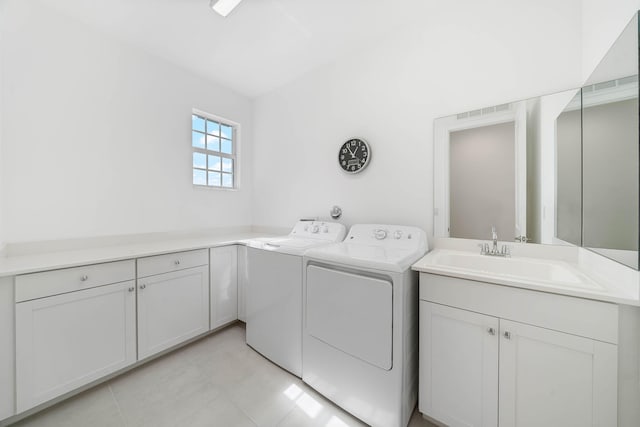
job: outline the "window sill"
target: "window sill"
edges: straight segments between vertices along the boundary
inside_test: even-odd
[[[222,187],[212,186],[202,185],[192,184],[193,188],[199,190],[212,190],[227,191],[234,192],[239,191],[239,187]]]

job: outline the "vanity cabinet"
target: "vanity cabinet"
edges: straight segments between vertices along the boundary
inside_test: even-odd
[[[204,249],[142,258],[137,259],[138,271],[138,359],[141,360],[204,333],[209,330],[209,284],[208,251]]]
[[[238,253],[237,246],[232,245],[229,246],[210,248],[210,329],[212,330],[225,325],[238,319]]]
[[[136,310],[135,271],[133,260],[117,262],[17,276],[15,281],[16,361],[16,408],[18,413],[75,389],[132,364],[136,361]]]
[[[617,426],[617,338],[618,310],[617,305],[423,273],[420,280],[420,313],[419,410],[426,415],[450,426],[534,426],[551,425],[574,426]],[[599,327],[591,328],[592,319],[602,323]]]

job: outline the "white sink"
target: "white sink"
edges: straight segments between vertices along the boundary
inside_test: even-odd
[[[433,269],[453,270],[487,278],[506,279],[557,287],[572,288],[596,291],[604,291],[605,289],[570,264],[563,261],[524,257],[512,257],[504,258],[477,254],[470,252],[440,249],[436,249],[425,257],[423,267],[427,265]]]

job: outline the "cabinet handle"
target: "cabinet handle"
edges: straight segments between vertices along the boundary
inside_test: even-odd
[[[510,339],[511,339],[511,333],[507,331],[505,331],[503,335],[505,337],[503,338]]]
[[[175,260],[174,263],[176,265],[180,265],[180,261],[179,260]]]
[[[129,287],[128,290],[129,292],[133,292],[135,289],[135,287]]]
[[[487,332],[490,334],[488,335],[493,335],[491,336],[495,335],[495,329],[491,327],[487,329]]]
[[[83,281],[87,281],[88,279],[88,275],[84,275],[82,276],[81,276],[80,280]]]
[[[142,284],[144,285],[140,285],[140,289],[145,289],[146,288],[146,284]]]

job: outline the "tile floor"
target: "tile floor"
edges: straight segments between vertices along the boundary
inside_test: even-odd
[[[238,323],[82,393],[17,423],[12,426],[80,427],[143,426],[164,427],[219,426],[223,427],[290,426],[320,426],[331,427],[364,426],[364,424],[322,397],[299,379],[271,363],[245,344],[245,330],[243,324]],[[435,427],[420,416],[416,410],[411,420],[409,427]]]

